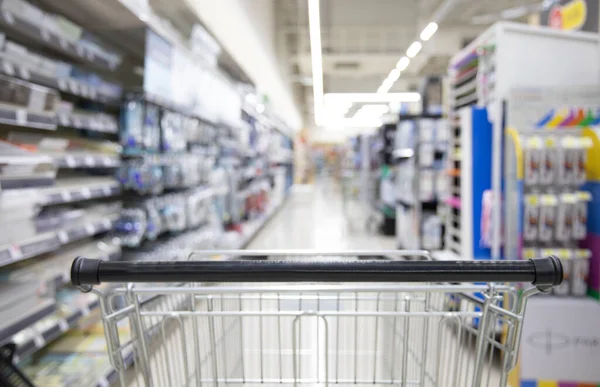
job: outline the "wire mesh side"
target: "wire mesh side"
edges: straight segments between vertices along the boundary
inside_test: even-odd
[[[113,335],[107,335],[117,353],[131,353],[134,358],[134,366],[120,370],[120,380],[123,385],[179,386],[307,384],[430,386],[471,386],[476,379],[480,385],[503,386],[518,342],[513,340],[520,317],[501,306],[502,293],[465,297],[460,294],[444,291],[397,291],[391,286],[387,291],[333,291],[308,289],[302,292],[261,292],[259,287],[240,288],[240,293],[220,292],[218,286],[209,294],[165,294],[150,302],[142,303],[143,296],[133,289],[123,313],[107,318],[107,324],[128,325]]]

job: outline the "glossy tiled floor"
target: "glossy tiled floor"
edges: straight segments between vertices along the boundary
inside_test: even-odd
[[[295,186],[283,207],[256,237],[248,247],[250,249],[308,249],[331,250],[361,249],[382,250],[395,248],[394,238],[381,236],[366,229],[367,217],[363,206],[354,201],[345,203],[340,186],[332,180],[324,180],[314,185],[300,186]]]

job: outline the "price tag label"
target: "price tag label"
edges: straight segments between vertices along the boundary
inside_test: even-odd
[[[94,224],[90,223],[88,223],[87,225],[86,223],[85,229],[88,235],[93,235],[97,232],[96,231]]]
[[[11,12],[7,11],[4,11],[3,14],[4,18],[7,23],[11,25],[14,24],[14,18]]]
[[[68,88],[68,83],[66,79],[60,78],[57,82],[58,86],[61,91],[66,91]]]
[[[68,82],[69,88],[73,93],[78,94],[79,92],[79,85],[77,81],[73,79],[69,79]]]
[[[66,191],[61,191],[61,193],[60,194],[63,202],[69,202],[71,200],[71,196],[70,192]]]
[[[38,334],[33,337],[33,341],[36,347],[38,348],[42,348],[45,344],[46,343],[44,339],[41,335]]]
[[[27,123],[27,111],[23,109],[20,109],[16,110],[16,121],[17,125],[26,125]]]
[[[102,378],[98,380],[97,385],[99,387],[108,387],[111,385],[105,377],[102,377]]]
[[[85,97],[88,97],[89,95],[89,91],[88,86],[84,84],[80,84],[79,89],[80,87],[80,94]]]
[[[65,161],[68,167],[73,168],[77,165],[75,158],[71,155],[66,155],[65,157]]]
[[[110,196],[112,193],[112,188],[109,186],[104,186],[103,188],[103,192],[106,196]]]
[[[5,61],[4,63],[3,61],[3,69],[6,74],[12,76],[14,75],[15,71],[13,64]]]
[[[63,319],[58,322],[58,325],[61,331],[61,332],[65,332],[69,330],[69,325],[66,320]]]
[[[47,29],[43,28],[41,30],[41,35],[43,39],[43,40],[48,41],[50,40],[50,34]]]
[[[58,117],[60,125],[65,126],[69,126],[69,119],[67,115],[65,114],[60,114]]]
[[[66,231],[62,230],[57,233],[57,235],[59,240],[61,244],[65,244],[69,242],[69,239],[68,234]]]
[[[29,69],[22,67],[20,69],[20,76],[25,80],[29,80],[31,77]]]
[[[112,222],[108,219],[104,219],[103,222],[103,226],[104,224],[105,229],[110,229],[112,226]]]
[[[85,187],[81,189],[83,197],[88,199],[91,198],[91,190],[87,187]]]
[[[16,260],[21,258],[22,256],[22,252],[20,246],[16,245],[11,245],[9,249],[10,254],[13,260]]]
[[[103,164],[106,166],[110,166],[116,164],[110,157],[105,157],[101,160],[103,160]]]
[[[95,163],[95,161],[93,157],[91,156],[86,156],[85,159],[85,164],[89,166],[93,166]]]
[[[95,99],[97,98],[97,91],[95,87],[91,86],[90,85],[89,92],[90,98]]]

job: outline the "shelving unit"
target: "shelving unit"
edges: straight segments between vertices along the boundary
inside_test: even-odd
[[[192,249],[239,248],[247,244],[282,204],[293,179],[292,150],[289,130],[273,113],[244,104],[237,85],[216,66],[216,60],[201,60],[208,53],[195,50],[194,42],[167,24],[149,8],[142,10],[118,0],[102,2],[52,1],[1,0],[0,11],[0,82],[28,94],[37,93],[45,98],[43,108],[31,102],[0,101],[0,163],[7,166],[0,175],[0,296],[17,291],[23,283],[33,291],[24,295],[22,305],[32,305],[25,313],[22,308],[0,308],[7,324],[0,327],[0,343],[17,343],[17,359],[29,377],[41,385],[58,376],[38,375],[36,366],[42,366],[47,353],[52,360],[63,355],[52,352],[68,343],[69,357],[83,363],[98,361],[91,369],[78,374],[77,385],[97,384],[104,387],[116,380],[116,371],[110,367],[104,346],[90,354],[83,349],[87,338],[78,335],[83,326],[91,326],[100,333],[97,299],[69,286],[68,270],[74,257],[82,255],[106,260],[185,259]],[[155,91],[143,80],[156,75],[145,70],[143,77],[132,77],[135,68],[144,67],[145,40],[151,32],[167,42],[195,70],[213,78],[208,96],[204,84],[191,90],[170,93]],[[123,233],[130,211],[144,207],[149,203],[166,203],[158,214],[165,219],[162,230],[150,231],[138,243],[126,244]],[[140,104],[143,132],[156,125],[155,149],[145,138],[133,148],[126,137],[127,128],[136,124],[126,120],[129,103]],[[131,34],[105,28],[88,32],[76,24],[112,26],[111,12],[131,21]],[[186,204],[177,211],[185,216],[185,225],[178,226],[173,204]],[[193,77],[173,82],[182,88],[200,80]],[[97,23],[88,24],[90,15],[98,18]],[[142,181],[151,190],[134,186]],[[168,142],[181,134],[180,143]],[[212,103],[217,94],[220,104]],[[63,14],[74,22],[52,12]],[[105,12],[96,12],[99,5]],[[157,213],[147,213],[149,219]]]
[[[502,158],[502,140],[505,121],[504,104],[512,89],[520,87],[550,87],[596,83],[600,81],[600,58],[598,54],[600,42],[596,34],[581,32],[566,33],[552,29],[500,21],[492,26],[451,59],[449,67],[450,84],[451,88],[448,119],[451,131],[447,173],[450,181],[450,191],[452,196],[447,199],[446,244],[448,251],[458,256],[467,256],[471,258],[501,259],[501,205],[493,206],[491,217],[491,227],[493,234],[489,248],[478,251],[480,244],[473,230],[479,230],[481,203],[480,193],[489,189],[495,199],[501,197],[503,163]],[[485,184],[477,187],[482,190],[476,194],[474,184],[481,182],[464,163],[474,163],[474,153],[482,153],[481,146],[490,147],[491,169],[481,172],[493,176],[489,186]],[[491,134],[488,144],[480,142],[480,134]],[[464,203],[476,203],[475,207],[465,206]],[[577,57],[576,61],[562,59]],[[575,80],[572,74],[581,74]]]
[[[401,115],[396,133],[395,148],[392,154],[395,167],[396,191],[396,223],[397,247],[401,249],[422,249],[437,250],[441,248],[443,232],[440,221],[439,230],[439,237],[424,238],[425,219],[424,214],[436,217],[438,202],[446,195],[446,188],[443,183],[445,180],[438,178],[441,174],[447,146],[447,129],[446,124],[441,115],[424,114],[418,115]],[[439,240],[436,244],[435,239]]]

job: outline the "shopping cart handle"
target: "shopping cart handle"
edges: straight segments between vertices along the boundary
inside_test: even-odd
[[[555,255],[546,258],[511,261],[361,261],[357,260],[345,261],[194,261],[114,262],[78,257],[74,260],[71,270],[71,283],[76,286],[94,285],[107,282],[159,283],[230,282],[528,282],[540,286],[561,284],[563,277],[563,269],[560,261]]]

